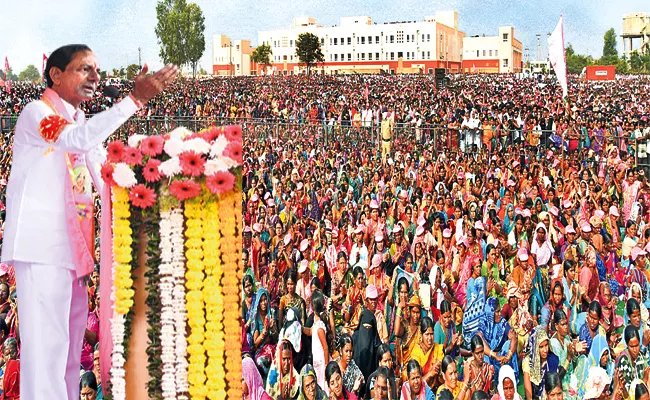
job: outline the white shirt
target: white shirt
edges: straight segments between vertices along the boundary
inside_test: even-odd
[[[73,256],[67,229],[64,192],[67,170],[66,153],[83,154],[94,181],[101,185],[100,166],[106,158],[102,143],[132,115],[138,110],[136,104],[128,97],[118,104],[86,121],[84,114],[63,101],[68,113],[75,118],[76,123],[68,125],[62,130],[56,142],[48,143],[40,135],[38,127],[43,118],[55,112],[41,100],[32,102],[25,107],[17,120],[13,149],[13,162],[7,188],[7,210],[4,240],[2,251],[2,261],[11,264],[15,261],[56,265],[74,269]]]

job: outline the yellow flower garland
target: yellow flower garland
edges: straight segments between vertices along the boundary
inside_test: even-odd
[[[113,189],[113,201],[112,205],[113,219],[113,251],[115,267],[115,280],[114,284],[116,289],[115,309],[118,313],[123,315],[127,314],[133,305],[133,299],[134,293],[132,276],[131,278],[132,244],[132,231],[129,220],[130,214],[129,196],[128,191],[122,188],[115,186]]]
[[[236,272],[223,275],[222,282],[224,293],[224,304],[235,305],[227,308],[224,312],[225,354],[226,380],[228,385],[227,398],[241,398],[242,394],[241,378],[242,374],[241,353],[241,304],[239,296],[239,289],[242,272],[240,264],[241,250],[241,239],[237,224],[237,215],[241,213],[241,201],[237,189],[222,195],[219,210],[221,221],[220,227],[222,236],[221,243],[223,270]]]
[[[205,325],[204,296],[202,292],[205,266],[203,258],[204,254],[202,243],[204,229],[203,224],[205,209],[201,198],[195,198],[185,202],[185,214],[187,228],[185,232],[186,242],[185,241],[187,263],[186,282],[187,291],[186,296],[186,304],[188,324],[191,330],[191,334],[188,338],[188,372],[189,392],[192,399],[206,399],[207,393],[205,367],[206,359],[205,350],[203,345],[205,338]]]
[[[208,356],[206,371],[207,376],[216,377],[225,375],[224,358],[225,344],[222,319],[224,310],[222,287],[220,283],[224,272],[221,262],[221,240],[219,210],[219,203],[214,196],[209,196],[206,201],[203,237],[204,262],[206,274],[203,291],[206,307],[206,339],[203,344]],[[224,379],[209,379],[207,383],[208,399],[221,399],[226,398],[226,384]]]

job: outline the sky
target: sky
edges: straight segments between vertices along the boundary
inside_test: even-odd
[[[483,0],[397,1],[375,0],[371,1],[351,0],[287,0],[283,1],[257,0],[223,1],[215,0],[194,0],[201,8],[205,17],[206,50],[200,64],[206,71],[211,71],[212,37],[217,34],[225,34],[233,39],[249,39],[257,46],[257,31],[288,28],[296,15],[314,17],[319,25],[329,26],[338,24],[341,16],[371,16],[374,22],[421,20],[437,11],[454,10],[458,12],[459,29],[468,35],[496,35],[498,26],[511,25],[515,27],[515,38],[530,48],[531,61],[537,58],[537,34],[542,34],[542,55],[546,57],[546,34],[554,30],[561,13],[564,17],[566,43],[571,43],[577,53],[590,55],[597,58],[602,55],[603,37],[606,30],[613,27],[619,36],[622,31],[622,16],[630,12],[650,12],[650,3],[646,0],[547,0],[542,3],[526,0]],[[4,69],[5,55],[16,74],[32,63],[41,71],[42,54],[48,54],[61,45],[73,43],[86,43],[97,54],[101,68],[106,70],[138,62],[138,48],[141,49],[142,62],[155,69],[160,67],[159,48],[154,30],[156,23],[156,0],[0,0],[0,69]],[[618,37],[618,50],[622,53],[622,39]]]

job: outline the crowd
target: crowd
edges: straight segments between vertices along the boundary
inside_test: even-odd
[[[452,399],[647,399],[650,381],[648,308],[650,304],[650,189],[645,170],[636,166],[649,130],[650,101],[643,94],[649,81],[634,80],[605,84],[573,83],[568,107],[563,104],[555,85],[494,76],[461,78],[442,92],[425,83],[428,77],[316,77],[315,82],[339,82],[329,88],[300,83],[300,77],[288,78],[287,102],[339,110],[365,100],[364,85],[383,82],[391,89],[370,91],[373,114],[390,144],[381,155],[362,127],[343,117],[327,144],[296,131],[283,140],[254,131],[245,133],[243,262],[247,272],[243,279],[242,330],[245,393],[250,399]],[[410,121],[408,116],[443,119],[447,125],[457,124],[449,148],[434,147],[432,134],[393,136],[394,124]],[[497,133],[502,125],[512,126],[516,140],[486,140],[485,132]],[[483,126],[476,142],[469,138],[476,126]],[[555,146],[541,146],[544,133]],[[262,93],[277,92],[276,86],[261,88]],[[348,79],[358,85],[343,85]]]

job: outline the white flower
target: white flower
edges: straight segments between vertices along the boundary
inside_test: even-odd
[[[139,143],[145,138],[148,136],[144,135],[141,135],[137,134],[128,138],[128,145],[135,148],[138,147]]]
[[[166,141],[164,147],[164,151],[171,157],[176,157],[182,153],[184,145],[182,140],[173,138]]]
[[[213,145],[211,146],[210,155],[214,158],[221,156],[223,152],[228,144],[228,140],[225,136],[221,135],[215,139]]]
[[[113,174],[112,175],[114,180],[118,185],[123,188],[130,188],[137,184],[137,180],[133,171],[127,164],[123,163],[117,163],[114,168]]]
[[[229,168],[228,161],[226,161],[230,159],[223,157],[219,157],[215,159],[210,159],[206,162],[205,167],[205,176],[211,176],[220,171],[228,171],[230,167]]]
[[[193,151],[200,154],[207,154],[210,150],[210,144],[201,138],[194,138],[183,142],[184,151]]]
[[[184,139],[187,136],[192,134],[192,132],[186,128],[184,127],[178,127],[169,133],[171,139],[175,139],[180,140]]]
[[[180,165],[180,161],[178,157],[174,157],[160,164],[159,170],[164,176],[171,177],[181,173],[182,169]]]

